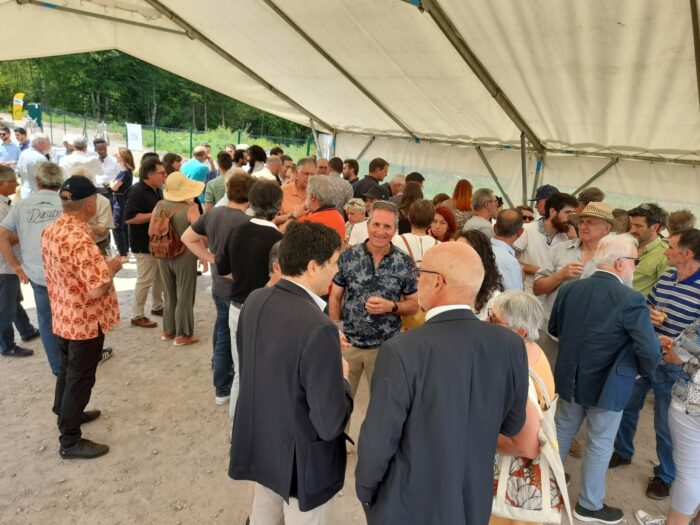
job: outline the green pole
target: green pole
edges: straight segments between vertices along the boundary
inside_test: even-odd
[[[64,136],[67,132],[66,121],[66,116],[64,113],[63,118],[64,132]]]
[[[156,144],[156,131],[157,129],[154,123],[153,128],[153,152],[155,152],[157,151]]]
[[[189,148],[189,154],[190,158],[192,157],[193,149],[193,128],[189,128],[190,133]]]
[[[310,154],[311,144],[311,137],[307,137],[306,144],[306,154],[307,158]]]
[[[238,130],[237,135],[237,142],[235,143],[240,144],[241,142],[241,132],[242,131]]]
[[[125,135],[126,147],[129,148],[129,139],[128,128],[125,122]]]

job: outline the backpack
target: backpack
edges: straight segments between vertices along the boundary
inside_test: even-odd
[[[160,201],[156,206],[151,217],[148,231],[149,239],[149,252],[158,259],[173,259],[184,253],[186,247],[182,242],[172,223],[172,219],[178,211],[184,207],[186,203],[181,203],[177,206],[169,213],[162,206]]]
[[[554,417],[558,395],[550,399],[545,386],[538,374],[530,368],[529,373],[530,378],[528,397],[535,405],[541,421],[541,427],[538,434],[540,445],[540,453],[534,460],[497,454],[494,463],[494,491],[492,514],[497,516],[516,520],[558,524],[563,522],[562,517],[567,516],[569,523],[573,523],[563,467],[559,454]],[[538,389],[544,400],[545,408],[541,408],[537,393]]]

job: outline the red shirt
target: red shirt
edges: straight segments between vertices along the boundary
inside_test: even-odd
[[[299,218],[299,222],[314,222],[322,224],[331,228],[337,232],[342,240],[345,238],[345,222],[342,216],[334,206],[326,206],[307,214]]]

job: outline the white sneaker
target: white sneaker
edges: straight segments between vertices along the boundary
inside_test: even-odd
[[[665,516],[653,516],[642,510],[637,510],[635,513],[635,518],[639,525],[665,525],[666,521]]]
[[[222,406],[228,403],[230,399],[230,395],[228,396],[216,396],[215,399],[215,404],[219,406]]]

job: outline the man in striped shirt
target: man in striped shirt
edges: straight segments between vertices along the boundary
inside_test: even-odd
[[[671,268],[662,275],[647,297],[652,320],[657,334],[675,338],[687,327],[700,317],[700,229],[691,229],[669,237],[669,246],[664,253]],[[656,447],[659,464],[654,469],[654,476],[649,480],[646,495],[653,499],[663,499],[669,496],[670,487],[675,477],[675,468],[672,455],[672,446],[668,423],[668,415],[672,388],[680,371],[681,366],[662,363],[650,377],[643,377],[637,380],[630,400],[624,411],[615,444],[615,451],[610,461],[610,468],[629,464],[634,453],[633,443],[640,412],[650,388],[654,390],[655,406],[654,424],[656,435]]]

